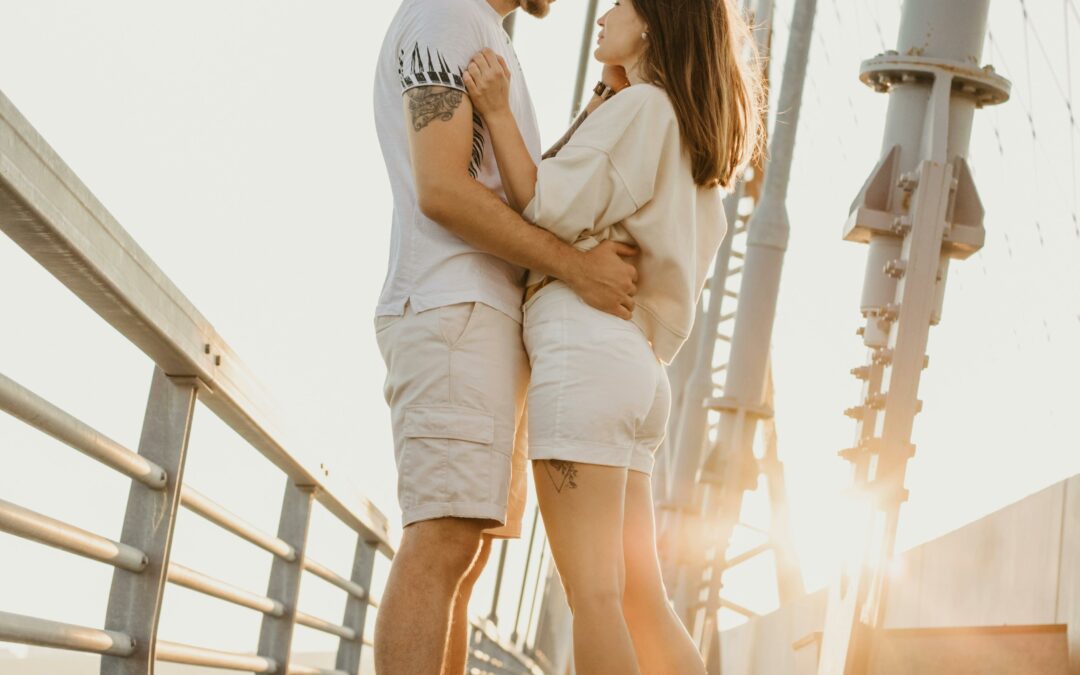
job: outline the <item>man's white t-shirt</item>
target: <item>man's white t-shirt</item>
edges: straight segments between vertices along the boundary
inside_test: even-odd
[[[417,87],[436,85],[466,92],[461,76],[474,54],[488,47],[504,58],[511,69],[510,105],[526,144],[538,163],[540,159],[540,143],[534,108],[509,37],[502,26],[502,17],[484,0],[403,0],[390,26],[380,52],[375,80],[374,99],[376,129],[393,192],[393,216],[388,270],[375,315],[401,315],[408,300],[416,312],[461,302],[483,302],[520,322],[522,293],[525,275],[523,269],[477,249],[420,213],[409,155],[405,108],[402,99],[405,91]],[[474,116],[473,150],[469,173],[506,202],[489,134],[478,114]]]

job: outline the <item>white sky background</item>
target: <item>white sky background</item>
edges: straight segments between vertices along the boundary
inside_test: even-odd
[[[0,0],[0,88],[275,394],[297,447],[320,457],[389,515],[399,535],[388,413],[380,392],[384,370],[372,337],[371,316],[386,268],[391,199],[374,133],[370,95],[375,56],[396,2],[63,2],[56,0]],[[919,416],[900,535],[901,548],[937,536],[1080,470],[1076,344],[1080,339],[1074,143],[1064,103],[1080,65],[1064,34],[1080,32],[1067,0],[1028,2],[1038,36],[1026,32],[1018,1],[993,0],[990,26],[999,50],[983,55],[1015,83],[1012,103],[977,113],[970,157],[987,213],[987,243],[980,255],[952,264],[943,321],[931,334],[931,363],[919,388],[925,411]],[[833,569],[847,468],[834,454],[851,443],[855,426],[841,411],[858,402],[859,385],[847,372],[864,360],[856,329],[866,249],[839,239],[850,202],[879,156],[886,98],[857,82],[858,62],[894,44],[899,12],[894,0],[820,0],[788,208],[793,225],[773,342],[780,453],[786,465],[796,536],[809,587],[824,585]],[[0,371],[131,448],[136,448],[152,368],[148,361],[5,237],[0,239]],[[128,483],[79,454],[3,416],[0,422],[0,497],[115,538],[119,535]],[[89,625],[102,625],[110,570],[0,534],[0,609]],[[197,413],[185,480],[268,531],[274,531],[283,479],[201,407]],[[559,0],[544,23],[519,17],[517,45],[547,142],[560,135],[568,116],[584,1]],[[253,650],[259,626],[253,614],[170,587],[161,638],[232,650]],[[173,559],[257,591],[265,588],[270,558],[183,512]],[[353,549],[347,533],[318,511],[312,543],[317,558],[345,572]],[[339,620],[341,593],[305,580],[305,611]],[[775,94],[793,0],[777,4]],[[298,628],[299,650],[333,649],[336,642]],[[471,612],[487,614],[491,574],[482,581]],[[500,617],[511,616],[518,586],[510,573]],[[770,594],[754,590],[745,601],[767,610]],[[511,569],[524,557],[524,543],[511,547]]]

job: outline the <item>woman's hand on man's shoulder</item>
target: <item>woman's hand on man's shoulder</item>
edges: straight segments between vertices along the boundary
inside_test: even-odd
[[[488,47],[474,55],[462,77],[475,110],[486,118],[503,113],[509,112],[509,87],[511,72],[505,60]]]

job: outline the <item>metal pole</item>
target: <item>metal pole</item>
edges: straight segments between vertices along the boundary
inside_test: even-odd
[[[500,554],[496,578],[491,607],[487,620],[497,626],[498,622],[497,609],[505,567],[507,552],[507,539],[502,539],[500,545]]]
[[[846,240],[869,244],[861,309],[867,324],[859,331],[868,350],[868,362],[851,372],[864,383],[862,403],[845,412],[859,423],[856,446],[840,454],[853,463],[856,485],[873,500],[867,516],[867,542],[878,542],[856,566],[855,579],[831,590],[819,661],[819,674],[850,675],[865,670],[874,628],[882,625],[888,597],[887,566],[893,555],[900,510],[908,495],[904,487],[907,461],[915,454],[911,439],[915,416],[922,407],[916,393],[925,366],[929,328],[940,321],[949,259],[965,258],[981,248],[984,238],[982,207],[965,159],[975,108],[1007,101],[1010,84],[988,68],[979,68],[990,0],[905,0],[896,49],[862,63],[860,78],[878,91],[890,93],[882,156],[857,197],[843,235]]]
[[[295,549],[295,558],[290,561],[278,556],[273,558],[267,596],[281,602],[285,607],[285,613],[280,617],[264,615],[259,636],[258,655],[272,660],[287,670],[291,655],[292,641],[296,620],[305,553],[314,493],[311,487],[297,485],[292,479],[287,477],[279,524],[278,537]]]
[[[165,471],[165,490],[153,489],[136,480],[131,483],[120,542],[146,553],[148,564],[138,573],[119,568],[114,571],[106,614],[105,629],[130,635],[135,644],[134,653],[124,657],[102,655],[100,666],[101,675],[148,675],[154,671],[158,626],[180,496],[184,468],[198,385],[194,379],[171,379],[159,368],[155,367],[140,440],[139,455]]]
[[[596,20],[598,0],[589,0],[586,11],[576,77],[570,119],[575,119],[580,111],[584,94],[586,74],[592,45],[593,25]]]
[[[533,549],[536,537],[537,527],[540,520],[539,507],[534,508],[534,519],[531,529],[524,570],[522,576],[522,582],[516,611],[514,624],[510,639],[511,643],[516,644],[518,641],[518,631],[522,607],[527,584]]]
[[[343,625],[356,631],[357,639],[353,640],[340,639],[335,668],[350,675],[359,675],[360,671],[364,629],[366,624],[367,610],[371,603],[371,582],[375,559],[377,555],[377,547],[364,539],[363,535],[358,535],[357,545],[355,550],[352,573],[349,580],[363,588],[365,592],[362,598],[349,594],[346,603]]]
[[[545,577],[544,570],[544,565],[547,551],[546,545],[541,547],[540,556],[538,563],[536,579],[530,604],[530,609],[527,618],[526,630],[522,642],[523,648],[532,629],[533,625],[533,618],[536,612],[536,606],[537,600],[540,594],[540,586]]]

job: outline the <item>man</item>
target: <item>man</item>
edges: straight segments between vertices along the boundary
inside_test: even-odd
[[[474,54],[487,47],[504,58],[511,69],[511,105],[528,147],[539,160],[539,136],[532,104],[511,43],[501,25],[504,17],[519,6],[536,17],[546,16],[550,0],[404,0],[391,24],[380,53],[375,86],[376,128],[393,190],[394,208],[389,269],[374,319],[377,340],[388,369],[384,392],[391,410],[404,532],[378,613],[375,636],[375,665],[380,675],[462,674],[467,658],[467,608],[472,588],[488,558],[492,538],[519,538],[526,493],[524,400],[530,370],[521,337],[521,304],[525,267],[565,280],[588,304],[626,319],[631,315],[636,270],[619,256],[632,256],[636,250],[609,241],[585,254],[528,223],[506,205],[491,142],[480,117],[474,114],[461,76]]]

